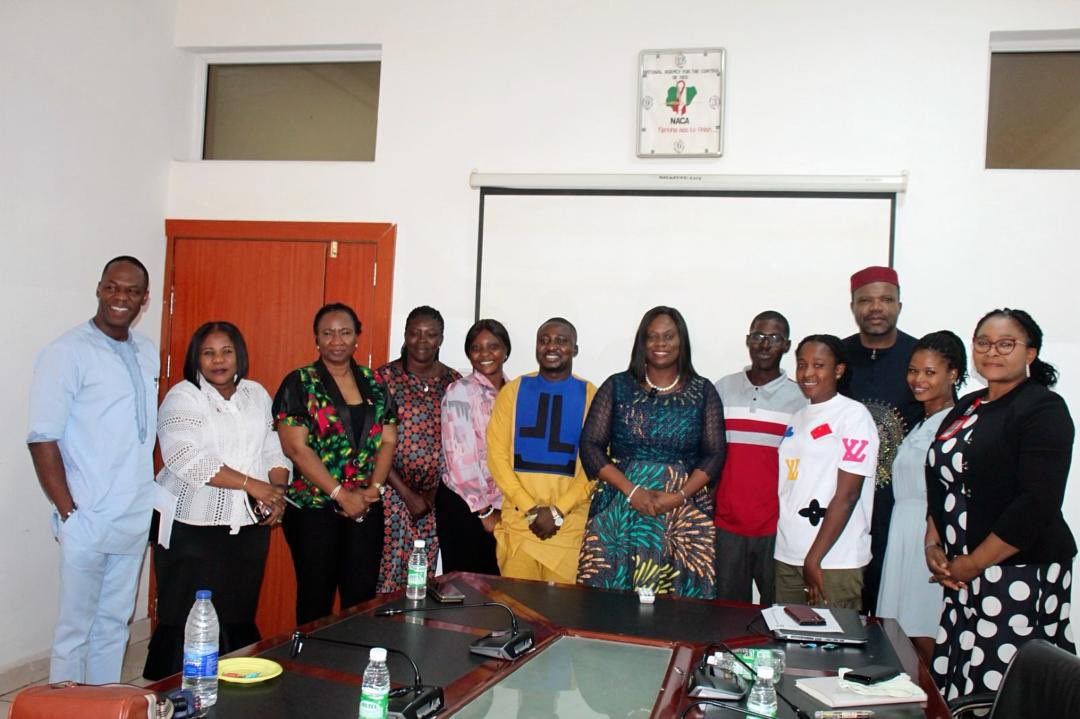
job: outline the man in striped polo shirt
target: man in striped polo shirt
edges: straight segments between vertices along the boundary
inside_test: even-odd
[[[714,520],[717,530],[716,563],[718,600],[751,601],[751,582],[756,584],[763,604],[772,605],[774,594],[774,549],[778,509],[778,447],[793,413],[808,402],[802,392],[780,367],[781,357],[790,350],[790,330],[788,322],[780,313],[771,310],[759,313],[752,322],[746,340],[751,363],[744,370],[721,378],[716,384],[724,408],[728,453],[718,486]]]

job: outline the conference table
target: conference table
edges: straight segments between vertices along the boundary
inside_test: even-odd
[[[834,675],[839,668],[876,664],[898,665],[929,695],[926,703],[872,707],[881,719],[950,718],[946,704],[895,620],[866,619],[869,642],[864,646],[834,648],[778,642],[765,634],[759,605],[659,596],[652,605],[640,603],[637,594],[456,572],[445,577],[465,594],[464,604],[494,601],[511,606],[522,628],[534,631],[535,648],[513,662],[473,655],[468,648],[478,637],[509,627],[509,615],[493,606],[376,617],[376,611],[417,605],[396,592],[299,628],[309,637],[300,654],[293,656],[292,634],[269,638],[228,656],[258,656],[278,662],[285,670],[280,676],[258,684],[243,685],[220,682],[218,702],[206,716],[226,718],[357,717],[362,674],[369,654],[366,649],[314,640],[319,638],[381,646],[402,651],[417,663],[424,684],[443,687],[446,707],[437,715],[474,719],[502,717],[612,717],[679,717],[693,700],[687,696],[688,679],[712,643],[725,642],[729,647],[784,648],[787,667],[776,689],[810,714],[826,707],[794,686],[797,678]],[[388,663],[394,686],[413,684],[413,670],[406,660],[391,652]],[[719,708],[692,708],[687,716],[732,717],[744,715]],[[178,674],[152,686],[160,692],[178,687]],[[776,717],[795,719],[795,714],[781,700]],[[441,607],[428,597],[419,606]]]

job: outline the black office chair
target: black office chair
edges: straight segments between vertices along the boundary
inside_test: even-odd
[[[1043,640],[1033,640],[1024,644],[1015,655],[1004,675],[999,691],[975,694],[950,701],[949,706],[955,719],[971,716],[973,712],[990,710],[988,719],[1033,719],[1037,717],[1080,717],[1080,658]]]

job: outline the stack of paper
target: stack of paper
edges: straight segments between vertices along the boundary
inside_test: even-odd
[[[840,686],[840,677],[834,676],[796,679],[796,687],[830,707],[846,707],[885,704],[914,703],[927,701],[927,695],[905,675],[901,676],[887,682],[882,682],[879,689],[875,691],[877,685],[859,686],[859,692]],[[902,678],[904,684],[902,693],[896,690],[902,683],[893,683]],[[844,682],[848,686],[852,685],[848,682]]]

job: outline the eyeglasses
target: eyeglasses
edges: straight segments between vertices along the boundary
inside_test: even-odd
[[[765,342],[769,345],[779,345],[786,341],[786,338],[782,335],[774,333],[772,334],[766,334],[759,332],[754,332],[747,335],[747,341],[756,344]]]
[[[999,355],[1005,356],[1010,354],[1017,345],[1027,345],[1027,343],[1008,338],[1001,339],[993,342],[984,337],[977,337],[973,339],[973,347],[976,352],[982,354],[988,353],[992,347],[995,348]]]

